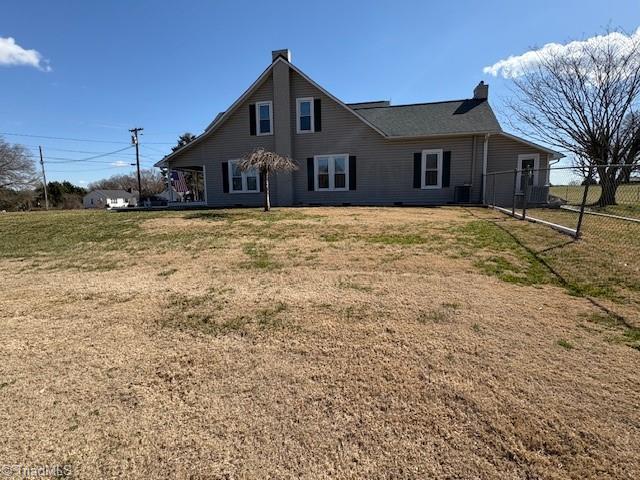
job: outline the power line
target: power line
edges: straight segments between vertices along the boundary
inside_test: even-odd
[[[116,141],[111,141],[95,139],[84,139],[65,137],[48,136],[29,134],[24,134],[8,132],[0,132],[0,135],[18,136],[23,137],[36,138],[40,138],[54,140],[59,140],[80,142],[95,143],[122,144],[128,144],[128,142]],[[145,142],[149,144],[162,145],[172,145],[174,142]]]
[[[51,147],[47,145],[42,145],[43,148],[47,148],[47,150],[51,150],[58,151],[75,153],[92,154],[101,154],[106,152],[93,151],[66,149]],[[32,150],[37,150],[40,145],[24,144],[20,144],[21,146],[26,147]],[[135,155],[135,153],[127,153],[127,155]],[[48,157],[51,158],[53,157]]]
[[[23,137],[48,139],[55,140],[61,140],[81,142],[98,143],[123,144],[127,144],[127,142],[115,141],[111,141],[92,139],[83,139],[63,137],[47,136],[28,134],[22,134],[6,132],[0,132],[0,135],[19,136]]]
[[[96,155],[81,159],[70,159],[62,157],[49,157],[60,161],[56,163],[69,163],[84,162],[88,162],[95,159],[100,158],[111,155],[117,154],[131,148],[131,146],[127,146],[127,147],[117,150],[111,152],[107,152]]]
[[[146,143],[142,144],[143,147],[151,149],[151,150],[161,154],[164,155],[168,154],[167,153],[153,147],[151,147],[145,142]]]

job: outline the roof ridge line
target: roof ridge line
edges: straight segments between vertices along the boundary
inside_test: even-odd
[[[464,99],[448,100],[428,102],[422,102],[406,104],[391,105],[385,106],[379,106],[365,107],[358,109],[361,110],[379,108],[384,108],[405,107],[412,106],[429,105],[447,103],[453,103],[466,101],[473,100],[477,100],[481,103],[488,100],[484,99],[480,99],[466,98]],[[368,102],[361,102],[364,103],[370,103]]]

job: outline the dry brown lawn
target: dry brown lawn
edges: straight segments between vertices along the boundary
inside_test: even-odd
[[[252,210],[131,213],[90,212],[13,214],[0,215],[0,425],[0,464],[72,464],[74,478],[501,478],[526,479],[640,478],[640,351],[636,340],[638,303],[634,296],[589,299],[556,279],[535,254],[518,244],[518,235],[527,235],[541,251],[544,242],[562,242],[564,237],[541,226],[525,224],[482,209],[442,208],[312,208],[279,210],[268,215]],[[609,313],[597,305],[620,307],[619,313]]]

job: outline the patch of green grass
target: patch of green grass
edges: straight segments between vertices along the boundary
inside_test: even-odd
[[[455,311],[460,309],[461,306],[460,303],[456,302],[444,302],[443,304],[442,302],[442,307],[447,310],[451,310]]]
[[[492,222],[481,221],[472,221],[460,226],[453,227],[451,230],[454,235],[456,246],[454,250],[454,255],[459,257],[472,256],[480,256],[474,261],[474,265],[485,274],[496,277],[505,282],[523,285],[534,285],[552,283],[557,283],[557,280],[550,270],[531,252],[518,243],[513,237]]]
[[[220,314],[224,301],[222,292],[211,292],[201,295],[190,295],[174,294],[168,299],[166,308],[163,317],[159,320],[160,326],[175,328],[182,331],[197,331],[208,334],[218,335],[241,330],[244,324],[243,319],[227,319]]]
[[[176,268],[169,268],[167,269],[162,271],[158,273],[158,276],[163,277],[167,277],[172,275],[178,271],[178,269]]]
[[[241,221],[259,221],[267,223],[274,223],[282,221],[317,221],[326,217],[319,215],[305,213],[295,209],[287,209],[283,210],[277,209],[273,209],[269,212],[265,212],[260,208],[254,209],[240,209],[209,211],[201,211],[190,214],[185,218],[202,219],[212,221],[227,221],[231,223]]]
[[[370,243],[389,245],[414,245],[427,243],[427,239],[417,234],[376,234],[365,237],[365,240]]]
[[[478,323],[474,323],[472,326],[472,330],[477,333],[481,332],[481,328],[479,324]]]
[[[324,233],[320,235],[320,237],[323,241],[331,243],[336,242],[343,240],[347,238],[346,234],[339,232],[334,232],[332,233]]]
[[[150,217],[138,215],[134,212],[123,214],[108,212],[62,211],[58,212],[32,212],[3,215],[0,224],[0,236],[3,240],[0,244],[0,258],[27,258],[51,255],[59,256],[88,248],[101,253],[120,250],[124,241],[134,238],[139,238],[141,234],[140,221]]]
[[[494,251],[513,250],[519,248],[514,239],[506,232],[494,224],[490,222],[482,220],[475,220],[459,226],[455,226],[451,228],[451,233],[453,233],[457,244],[471,247],[475,250],[482,249],[489,249]]]
[[[587,320],[592,323],[596,324],[610,331],[613,331],[617,334],[609,338],[610,341],[624,344],[636,349],[640,350],[640,328],[627,326],[622,320],[613,315],[606,313],[594,313],[587,316]]]
[[[8,381],[0,382],[0,389],[10,386],[16,383],[16,379],[12,379],[14,380]]]
[[[285,324],[285,323],[280,314],[288,309],[288,307],[284,302],[279,302],[273,307],[265,308],[258,311],[257,322],[258,326],[264,329],[282,328]]]
[[[458,303],[445,302],[441,304],[440,308],[432,310],[425,312],[421,312],[418,317],[418,322],[424,324],[431,322],[432,323],[442,323],[450,320],[452,317],[458,310],[460,306]]]
[[[371,286],[365,285],[360,284],[354,281],[346,280],[340,280],[337,285],[338,288],[343,289],[350,289],[362,292],[370,292],[373,290]]]
[[[570,350],[574,348],[574,345],[568,341],[564,339],[561,339],[556,342],[558,346],[560,346],[567,350]]]
[[[553,283],[554,279],[546,267],[530,255],[524,255],[519,259],[522,264],[518,265],[499,255],[493,255],[487,258],[481,259],[474,262],[474,265],[480,269],[484,274],[495,276],[504,282],[525,285],[534,285],[548,283]]]
[[[274,270],[281,267],[280,263],[272,259],[266,246],[252,242],[244,245],[243,248],[243,252],[249,257],[249,261],[242,264],[246,267],[264,270]]]

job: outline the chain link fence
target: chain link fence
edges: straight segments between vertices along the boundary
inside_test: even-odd
[[[640,166],[636,165],[629,166],[553,167],[542,169],[509,170],[488,173],[486,179],[486,191],[485,200],[487,205],[519,219],[542,223],[576,238],[580,237],[586,229],[614,233],[637,232],[640,227]]]
[[[538,255],[578,293],[612,300],[637,312],[640,308],[640,166],[613,166],[578,169],[571,167],[553,167],[545,169],[515,170],[489,173],[486,178],[486,205],[515,219],[509,230],[515,233],[523,245]],[[552,233],[529,228],[524,220],[542,224],[573,237],[565,242]]]

